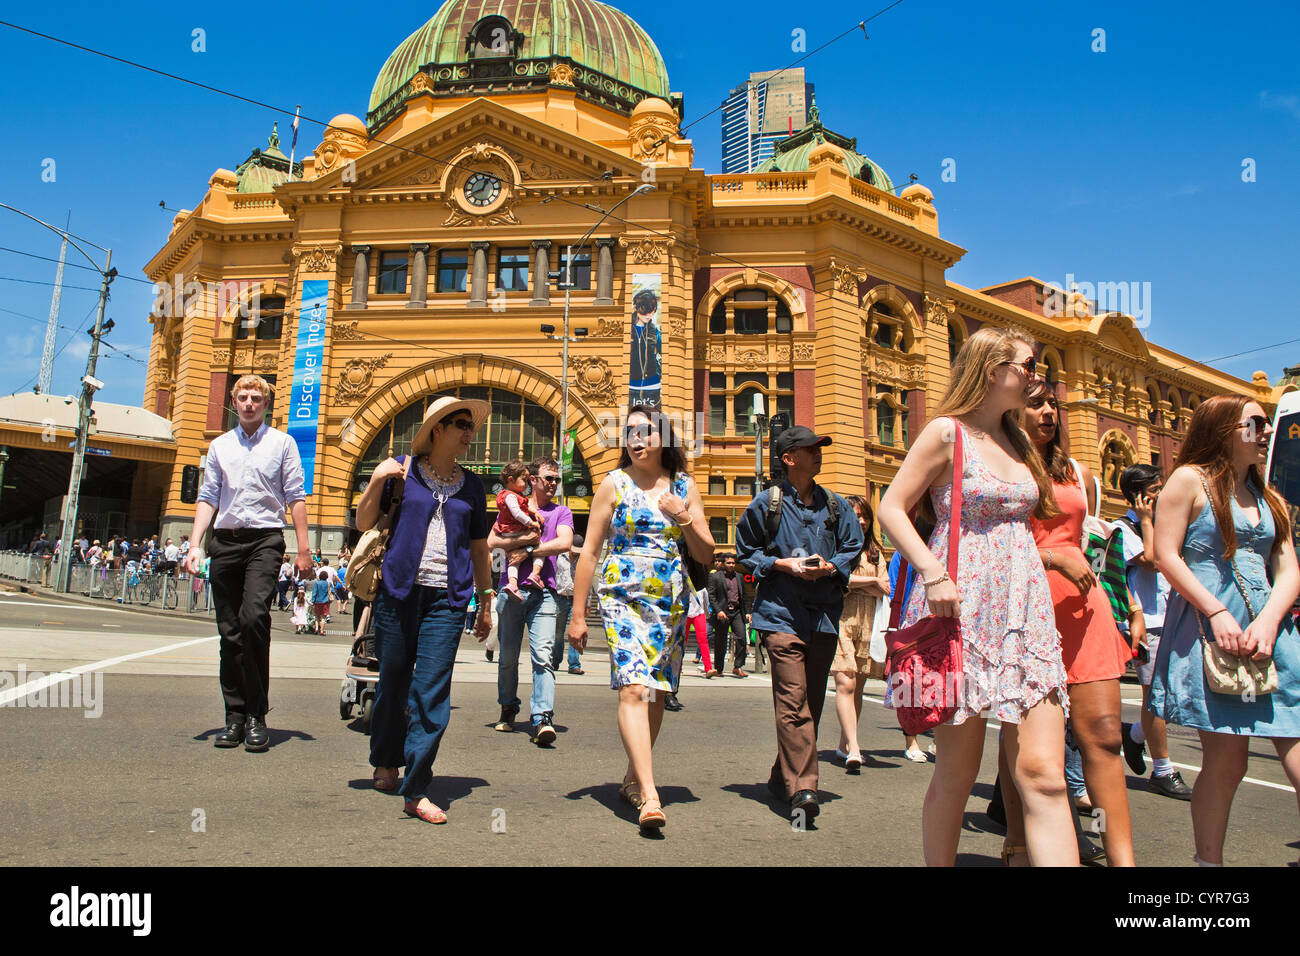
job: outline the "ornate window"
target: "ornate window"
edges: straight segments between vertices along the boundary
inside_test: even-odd
[[[789,306],[778,295],[762,288],[742,288],[728,294],[715,305],[710,314],[710,334],[724,334],[731,331],[741,334],[765,334],[771,331],[787,335],[793,331],[793,320]]]
[[[1104,486],[1115,491],[1120,491],[1120,477],[1124,469],[1133,463],[1132,457],[1124,443],[1117,438],[1110,440],[1104,445],[1102,455],[1102,467],[1103,475],[1102,479]]]
[[[409,261],[408,253],[404,251],[385,251],[380,253],[380,260],[376,290],[377,294],[402,294],[406,292],[407,286],[407,276]]]
[[[518,57],[525,39],[524,34],[514,29],[512,24],[504,16],[492,15],[480,19],[465,37],[465,59],[477,59],[491,57]]]
[[[591,253],[580,251],[573,254],[572,277],[573,284],[571,288],[575,290],[591,290]],[[564,288],[563,284],[565,280],[567,255],[561,253],[559,258],[560,288]]]
[[[1158,384],[1152,380],[1147,386],[1147,390],[1150,407],[1147,413],[1148,420],[1150,424],[1158,427],[1162,425],[1160,410],[1161,401]]]
[[[353,479],[354,507],[375,467],[387,457],[409,453],[412,441],[422,422],[427,404],[446,394],[486,400],[491,404],[491,416],[475,434],[461,465],[481,477],[490,497],[494,496],[503,466],[517,456],[526,461],[542,455],[558,456],[557,435],[559,430],[556,416],[540,405],[515,393],[496,387],[462,386],[448,392],[431,395],[410,405],[382,427],[357,466]],[[592,493],[591,476],[579,449],[574,448],[574,474],[565,484],[566,494],[583,497]]]
[[[875,392],[874,405],[876,420],[875,434],[879,443],[886,446],[906,448],[910,439],[908,428],[908,390],[895,388],[887,385],[876,385]]]
[[[463,249],[451,249],[439,251],[436,291],[440,293],[463,292],[467,291],[468,261],[468,252]]]
[[[730,529],[730,524],[725,517],[714,517],[709,519],[709,527],[710,533],[716,544],[725,544],[731,542]]]
[[[741,372],[731,373],[710,371],[709,376],[710,396],[710,412],[709,435],[755,435],[754,396],[762,396],[763,414],[769,418],[777,413],[786,413],[794,424],[794,372]],[[731,411],[731,419],[727,419],[728,407]]]
[[[284,296],[254,296],[248,303],[248,318],[237,317],[235,321],[235,340],[243,340],[249,338],[251,333],[258,340],[279,340],[282,334],[285,300]]]

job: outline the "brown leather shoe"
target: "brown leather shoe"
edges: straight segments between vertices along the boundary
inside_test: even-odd
[[[741,678],[747,678],[749,675],[741,668],[735,668],[732,673],[734,677]]]

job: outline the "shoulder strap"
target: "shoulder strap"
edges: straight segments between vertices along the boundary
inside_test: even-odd
[[[827,528],[833,535],[837,535],[839,522],[839,516],[840,512],[838,495],[823,488],[823,493],[826,495],[828,508]]]
[[[395,479],[388,510],[381,514],[376,526],[382,533],[390,529],[402,502],[404,495],[404,487],[412,462],[413,456],[405,455],[403,463],[403,470],[399,479]]]
[[[1085,506],[1085,516],[1094,514],[1088,504],[1087,490],[1081,466],[1075,459],[1071,458],[1069,460],[1074,472],[1078,486],[1083,494]],[[1100,506],[1100,498],[1098,498],[1098,506]]]
[[[953,419],[955,430],[955,440],[953,452],[953,470],[947,571],[954,584],[957,580],[962,507],[962,478],[964,462],[963,433],[960,423]],[[891,600],[889,631],[898,629],[902,612],[903,596],[909,565],[905,556],[899,551],[900,562]]]
[[[768,504],[765,519],[765,551],[771,550],[776,536],[779,530],[783,504],[782,490],[778,484],[773,484],[768,490]]]

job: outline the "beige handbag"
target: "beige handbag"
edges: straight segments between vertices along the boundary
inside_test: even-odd
[[[1218,646],[1213,637],[1212,630],[1207,634],[1208,618],[1196,611],[1204,648],[1203,655],[1203,667],[1207,688],[1213,692],[1238,696],[1245,700],[1252,700],[1260,696],[1269,694],[1278,689],[1278,677],[1275,661],[1271,658],[1264,662],[1257,661],[1248,656],[1239,656],[1228,653]],[[1252,623],[1257,616],[1241,577],[1234,557],[1229,563],[1235,584],[1242,597]],[[1198,475],[1209,498],[1208,483],[1198,469]]]
[[[363,534],[355,548],[347,572],[347,587],[356,598],[371,603],[377,595],[381,581],[381,567],[393,520],[402,501],[404,485],[411,464],[411,456],[407,456],[400,480],[395,482],[388,510],[380,516],[375,526]]]

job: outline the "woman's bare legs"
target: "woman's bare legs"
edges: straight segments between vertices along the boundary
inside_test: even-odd
[[[1223,863],[1223,850],[1231,805],[1238,787],[1247,770],[1249,737],[1240,735],[1200,731],[1202,750],[1202,767],[1193,786],[1191,809],[1196,855],[1202,862],[1219,864]]]
[[[972,787],[978,775],[984,743],[986,720],[974,716],[959,725],[944,724],[936,728],[937,757],[935,769],[924,799],[922,817],[923,854],[927,866],[954,866],[964,810]]]
[[[625,779],[639,781],[642,800],[658,799],[658,793],[654,783],[651,752],[662,725],[667,692],[638,685],[628,685],[620,688],[617,713],[620,735],[629,759],[628,769]]]
[[[861,688],[854,674],[838,671],[833,674],[835,686],[835,705],[840,727],[839,749],[844,753],[853,754],[859,752],[857,725],[861,707]],[[854,697],[855,689],[857,693],[856,707]]]
[[[1064,748],[1065,716],[1061,706],[1052,695],[1023,714],[1020,724],[1003,723],[1003,744],[1006,748],[1006,761],[1024,813],[1025,840],[1031,864],[1037,866],[1077,866],[1079,858],[1064,775]],[[1007,799],[1008,781],[1004,780],[1004,803]]]
[[[1100,831],[1109,866],[1135,866],[1125,770],[1121,750],[1120,682],[1116,679],[1073,684],[1069,687],[1072,732],[1082,758],[1082,768],[1095,819],[1099,819]]]

